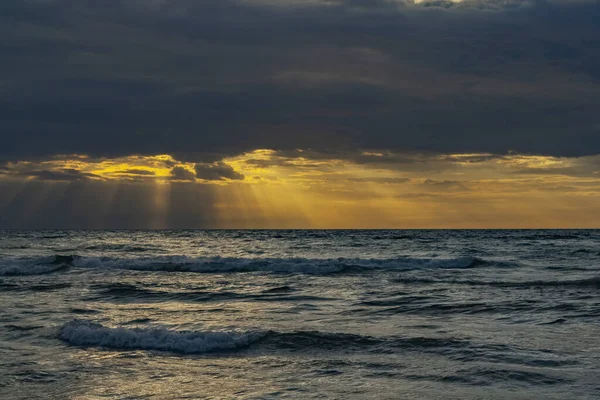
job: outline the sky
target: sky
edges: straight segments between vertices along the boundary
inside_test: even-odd
[[[67,0],[1,0],[0,5],[0,197],[0,228],[147,229],[217,228],[600,228],[600,2],[591,0],[420,0]]]

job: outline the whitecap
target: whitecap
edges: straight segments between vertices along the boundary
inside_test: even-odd
[[[81,346],[105,347],[116,349],[158,350],[189,354],[231,350],[245,347],[263,338],[268,333],[257,331],[246,332],[230,331],[176,331],[167,329],[163,327],[151,328],[139,328],[107,327],[100,324],[85,320],[73,320],[62,327],[60,331],[60,338],[72,345]]]

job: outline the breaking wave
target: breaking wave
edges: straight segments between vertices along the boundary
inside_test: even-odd
[[[74,320],[64,325],[60,331],[60,338],[70,344],[78,346],[86,346],[103,347],[120,349],[156,350],[190,354],[232,350],[244,347],[263,338],[266,334],[265,332],[205,331],[173,331],[162,328],[126,328],[120,327],[114,328],[106,327],[100,324],[84,320]]]
[[[461,340],[414,337],[401,337],[381,338],[352,334],[311,331],[276,332],[272,331],[181,331],[169,330],[163,327],[149,328],[140,328],[108,327],[91,321],[78,319],[67,323],[60,328],[60,338],[71,345],[86,347],[101,347],[126,350],[156,350],[187,354],[195,354],[220,351],[229,351],[244,348],[263,339],[266,345],[288,350],[313,349],[331,350],[342,348],[347,350],[356,349],[382,350],[382,346],[408,349],[441,348],[453,347],[460,348],[465,347],[469,343]]]
[[[385,354],[399,350],[435,354],[461,361],[501,362],[507,365],[511,364],[537,366],[557,366],[573,364],[573,360],[555,358],[542,352],[524,353],[520,349],[501,344],[478,344],[466,339],[446,337],[412,337],[398,336],[378,337],[346,333],[311,331],[294,331],[288,332],[266,331],[181,331],[169,330],[163,327],[151,328],[142,328],[108,327],[86,320],[72,320],[60,329],[60,339],[73,346],[109,348],[116,350],[140,350],[163,351],[182,354],[198,354],[241,350],[255,345],[267,350],[296,352],[301,351],[313,352],[364,351],[374,354]]]
[[[56,256],[45,257],[34,259],[8,259],[0,260],[0,276],[17,276],[40,275],[48,274],[63,270],[69,267],[73,261],[74,257],[72,256],[62,256],[58,255]]]

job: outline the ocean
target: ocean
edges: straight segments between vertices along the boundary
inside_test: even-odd
[[[265,399],[288,398],[357,399],[600,399],[600,231],[592,230],[326,230],[52,231],[0,231],[0,399]]]

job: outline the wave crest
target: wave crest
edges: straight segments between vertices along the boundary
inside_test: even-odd
[[[268,333],[262,332],[206,331],[173,331],[162,328],[126,328],[120,327],[114,328],[106,327],[100,324],[85,320],[73,320],[62,327],[60,331],[60,338],[73,345],[80,346],[93,346],[120,349],[157,350],[188,354],[204,353],[218,351],[232,350],[244,347],[263,338]]]
[[[69,267],[72,263],[74,259],[74,256],[66,256],[56,255],[58,256],[45,257],[33,259],[9,259],[1,260],[0,269],[0,276],[18,276],[41,275],[48,274],[63,270]]]
[[[383,338],[345,333],[313,331],[294,331],[288,332],[264,331],[179,331],[169,330],[163,327],[143,328],[108,327],[88,320],[77,319],[63,325],[60,331],[60,338],[71,345],[86,347],[101,347],[124,350],[155,350],[186,354],[194,354],[241,349],[259,341],[276,348],[293,350],[312,349],[332,350],[338,348],[373,351],[378,352],[384,348],[425,349],[456,347],[464,347],[466,342],[460,340],[418,337],[391,337]]]

